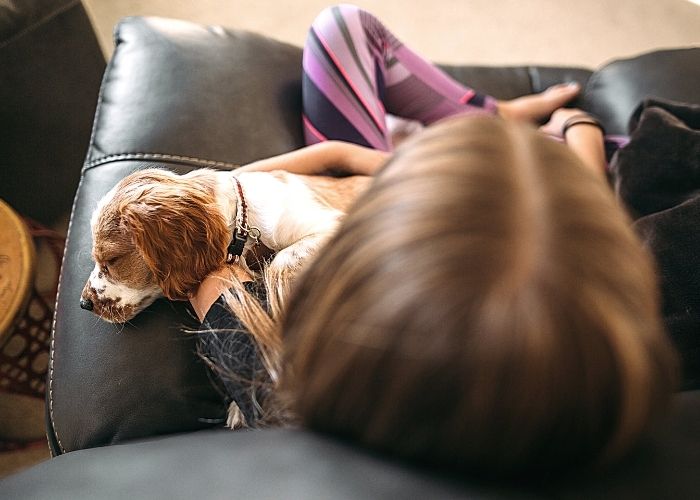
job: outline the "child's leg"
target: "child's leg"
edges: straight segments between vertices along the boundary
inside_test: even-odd
[[[403,45],[372,15],[354,6],[342,5],[324,10],[313,23],[305,47],[303,61],[303,119],[307,145],[327,139],[339,139],[383,150],[391,150],[391,140],[386,127],[385,113],[389,113],[429,124],[444,117],[468,112],[479,113],[496,113],[496,101],[492,97],[479,94],[457,82]]]

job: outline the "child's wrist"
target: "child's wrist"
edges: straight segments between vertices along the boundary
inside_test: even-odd
[[[584,127],[588,128],[593,127],[598,129],[603,136],[605,135],[605,131],[600,121],[594,117],[586,113],[576,113],[567,119],[562,126],[561,136],[566,140],[567,136],[567,133],[571,132],[575,127],[578,128]]]

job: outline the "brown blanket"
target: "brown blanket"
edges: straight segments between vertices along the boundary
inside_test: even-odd
[[[683,389],[700,388],[700,106],[647,98],[636,110],[630,121],[630,143],[616,154],[610,163],[616,192],[628,207],[635,221],[635,228],[656,257],[661,279],[664,318],[669,332],[681,355],[683,366]]]

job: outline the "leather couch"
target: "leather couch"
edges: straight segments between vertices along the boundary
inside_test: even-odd
[[[11,2],[0,2],[0,121],[2,129],[0,136],[0,196],[20,213],[49,226],[67,220],[90,134],[100,82],[105,66],[105,60],[81,0],[23,0]]]
[[[72,211],[52,339],[47,397],[47,436],[54,459],[0,482],[3,498],[121,498],[133,495],[146,498],[249,498],[454,498],[475,496],[507,498],[690,498],[700,490],[700,392],[679,393],[670,418],[621,464],[604,473],[560,478],[535,478],[528,484],[494,484],[475,478],[459,478],[393,461],[332,438],[296,428],[233,432],[221,428],[225,411],[204,367],[195,354],[195,339],[182,332],[194,324],[186,305],[160,300],[125,326],[105,323],[78,307],[80,291],[91,267],[89,217],[98,199],[126,174],[144,166],[161,165],[182,172],[201,167],[225,169],[302,146],[300,103],[301,49],[255,34],[157,18],[129,18],[122,21],[115,32],[116,49],[104,75],[92,135]],[[627,119],[638,102],[648,94],[700,104],[700,47],[656,52],[610,63],[594,72],[583,68],[539,67],[445,67],[455,77],[502,99],[539,91],[558,81],[578,80],[586,87],[577,105],[597,114],[611,133],[625,133]]]

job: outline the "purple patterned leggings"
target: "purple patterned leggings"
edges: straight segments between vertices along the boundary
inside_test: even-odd
[[[342,140],[386,151],[392,150],[390,134],[387,130],[386,113],[418,121],[426,125],[448,116],[464,113],[496,114],[496,102],[494,98],[480,94],[456,81],[405,46],[374,16],[352,5],[341,5],[324,9],[312,24],[304,49],[302,85],[303,101],[303,123],[306,143],[311,144],[330,139]]]

